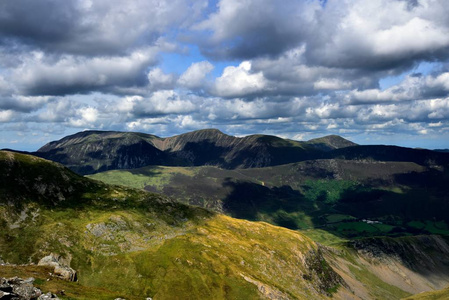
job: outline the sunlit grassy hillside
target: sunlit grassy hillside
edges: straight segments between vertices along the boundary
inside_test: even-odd
[[[341,281],[324,259],[317,245],[302,234],[263,223],[256,223],[213,214],[200,208],[190,207],[151,193],[118,186],[111,186],[81,177],[54,163],[26,155],[1,151],[0,156],[1,177],[0,222],[4,230],[0,231],[0,256],[3,261],[19,264],[33,262],[52,252],[60,254],[71,260],[71,267],[78,271],[79,283],[65,284],[67,298],[89,299],[89,294],[97,288],[104,289],[104,300],[111,295],[123,295],[128,298],[147,297],[158,299],[257,299],[274,296],[278,298],[303,299],[327,298],[341,286]],[[50,284],[39,282],[44,288],[53,289]],[[18,275],[27,270],[16,270]],[[84,286],[87,294],[82,293]]]

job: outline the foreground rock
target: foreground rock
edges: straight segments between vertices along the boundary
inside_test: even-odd
[[[45,266],[54,267],[54,270],[53,275],[67,281],[75,281],[77,280],[76,271],[68,266],[68,262],[59,255],[57,254],[51,253],[50,255],[46,256],[39,261],[38,264],[40,266]]]
[[[59,299],[57,296],[51,293],[43,294],[41,290],[33,286],[34,278],[30,278],[25,280],[17,277],[6,279],[8,278],[0,278],[0,300],[36,300],[55,299]]]

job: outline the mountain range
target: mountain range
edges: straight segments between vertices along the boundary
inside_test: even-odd
[[[285,164],[302,160],[317,158],[332,150],[355,145],[355,144],[338,136],[329,136],[304,142],[300,142],[267,135],[253,135],[241,138],[227,135],[215,129],[206,129],[166,138],[160,138],[156,136],[147,134],[130,132],[116,132],[84,131],[47,144],[34,153],[38,156],[62,163],[71,169],[81,174],[90,174],[108,170],[137,168],[149,165],[182,166],[191,166],[212,165],[227,169],[261,167]]]
[[[65,294],[61,299],[141,299],[147,297],[155,299],[367,299],[445,299],[449,294],[445,288],[449,281],[449,153],[391,146],[370,146],[358,145],[338,136],[330,136],[303,142],[262,135],[233,137],[214,129],[207,129],[167,138],[141,133],[86,131],[50,143],[31,154],[0,150],[0,224],[4,230],[0,231],[0,274],[11,276],[33,276],[42,291],[56,293],[63,289]],[[48,270],[32,264],[50,253],[57,253],[78,272],[78,283],[65,282],[48,276]]]

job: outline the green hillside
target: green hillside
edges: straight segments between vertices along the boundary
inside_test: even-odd
[[[93,299],[88,295],[98,288],[106,289],[95,299],[111,299],[110,295],[122,295],[129,299],[147,297],[155,299],[255,299],[264,298],[269,294],[284,298],[325,298],[338,289],[342,282],[325,261],[317,245],[302,234],[266,224],[238,220],[174,202],[162,196],[119,186],[111,186],[81,177],[57,164],[26,155],[2,151],[0,155],[1,186],[0,207],[0,222],[4,230],[0,231],[0,258],[4,261],[17,264],[35,262],[52,252],[61,254],[69,260],[71,267],[78,271],[79,283],[63,285],[68,299]],[[43,288],[57,288],[46,282],[43,278],[38,281]],[[19,275],[31,271],[26,268],[18,268],[15,274]],[[0,268],[0,272],[10,273],[14,271],[6,266]]]
[[[51,291],[63,299],[141,299],[147,297],[159,299],[400,299],[420,292],[442,289],[449,279],[449,241],[441,236],[419,236],[388,239],[380,237],[348,240],[334,234],[326,228],[307,230],[302,233],[264,223],[236,219],[199,208],[182,204],[163,196],[132,188],[107,184],[82,177],[55,163],[27,155],[0,150],[0,262],[0,277],[19,276],[23,278],[34,277],[36,285],[45,292]],[[78,282],[68,282],[50,276],[50,269],[32,264],[50,253],[61,254],[77,272]],[[160,171],[168,177],[157,181],[160,187],[171,180],[170,175],[196,176],[202,172],[194,168],[184,169],[165,169]],[[334,246],[330,247],[315,243],[308,236]],[[346,217],[334,214],[331,218],[333,222]],[[217,168],[204,168],[209,172],[221,174]],[[240,173],[241,179],[246,178],[251,174]],[[267,182],[258,184],[263,187],[273,183]],[[254,183],[263,178],[253,177]],[[209,178],[216,181],[218,175]]]

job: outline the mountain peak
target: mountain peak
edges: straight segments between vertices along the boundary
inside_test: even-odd
[[[326,136],[310,140],[306,142],[312,145],[316,148],[327,151],[354,146],[357,146],[357,144],[342,137],[337,135],[328,135]]]
[[[217,129],[213,128],[210,128],[206,129],[202,129],[194,131],[181,134],[175,137],[195,136],[205,138],[213,138],[218,136],[222,136],[226,135],[221,131]]]
[[[117,169],[131,169],[151,165],[170,165],[188,166],[211,165],[227,168],[248,168],[269,166],[283,164],[321,157],[324,152],[357,145],[339,136],[328,136],[306,142],[301,142],[285,139],[277,136],[257,134],[244,137],[237,137],[226,134],[217,129],[210,128],[190,132],[171,137],[162,138],[149,134],[133,132],[101,131],[84,131],[47,144],[34,153],[39,156],[59,162],[80,174],[90,174],[103,171]]]

